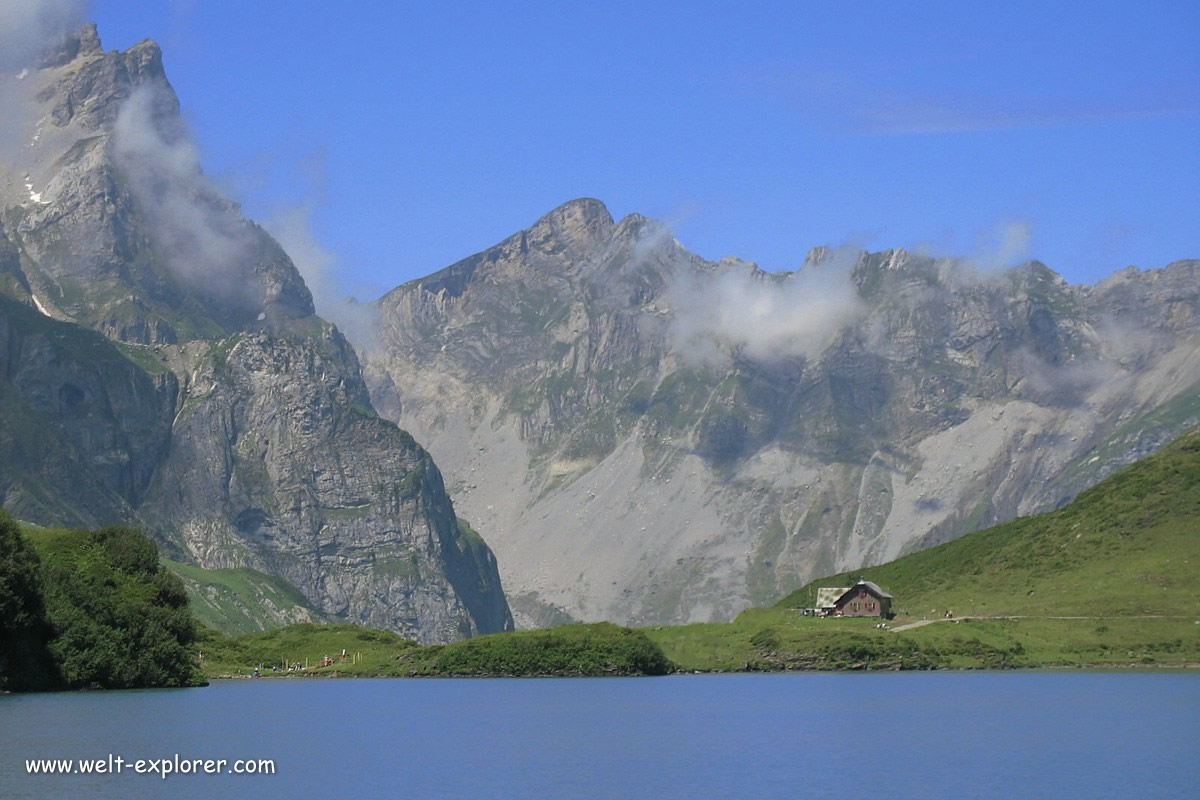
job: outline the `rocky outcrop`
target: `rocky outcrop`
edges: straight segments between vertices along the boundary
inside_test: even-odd
[[[195,563],[211,567],[249,566],[287,580],[330,617],[403,633],[430,643],[504,629],[509,624],[493,557],[457,519],[434,461],[409,435],[373,412],[352,351],[337,331],[327,325],[318,337],[285,337],[261,332],[239,335],[216,343],[168,350],[167,359],[185,376],[172,433],[170,452],[161,463],[141,513],[172,534]]]
[[[173,374],[149,374],[127,359],[115,345],[93,331],[48,319],[33,309],[0,294],[0,476],[0,503],[18,517],[47,524],[94,528],[115,522],[140,523],[135,508],[145,494],[155,467],[165,453],[169,439],[176,388]]]
[[[749,604],[769,602],[812,577],[875,562],[1012,517],[1054,507],[1200,419],[1200,288],[1195,261],[1119,273],[1096,287],[1073,286],[1036,261],[1008,271],[980,272],[967,263],[894,251],[871,253],[815,248],[798,272],[770,275],[737,258],[708,263],[683,249],[663,226],[636,215],[615,223],[597,200],[579,200],[557,209],[525,231],[434,275],[399,287],[380,300],[380,345],[363,359],[376,407],[419,437],[443,467],[459,507],[488,531],[508,590],[526,623],[569,617],[637,624],[729,619]]]
[[[314,314],[311,295],[286,253],[209,183],[197,164],[156,44],[146,41],[125,52],[104,52],[92,25],[61,42],[31,75],[39,118],[23,163],[4,172],[0,200],[0,390],[6,398],[0,440],[0,495],[15,514],[36,523],[97,526],[121,520],[147,527],[172,556],[203,567],[250,567],[287,580],[322,617],[387,628],[430,644],[513,627],[494,557],[479,535],[458,519],[433,459],[406,433],[374,412],[355,354],[337,330]]]

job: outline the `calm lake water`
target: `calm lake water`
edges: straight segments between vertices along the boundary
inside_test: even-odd
[[[271,680],[224,682],[205,689],[0,696],[0,798],[199,798],[673,798],[1102,798],[1193,796],[1200,783],[1200,676],[1185,674],[889,673],[687,676],[633,679],[454,680]],[[110,753],[127,759],[273,759],[276,774],[134,774],[131,767],[112,775],[29,775],[25,759],[107,758]]]

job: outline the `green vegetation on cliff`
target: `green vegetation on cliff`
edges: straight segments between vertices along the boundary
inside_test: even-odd
[[[191,611],[198,622],[227,635],[236,635],[268,630],[294,622],[324,621],[324,615],[313,609],[309,601],[284,579],[249,568],[207,569],[162,559],[163,566],[181,580],[187,593]]]
[[[46,617],[37,555],[29,541],[21,535],[18,524],[0,508],[0,690],[22,690],[42,688],[52,685],[55,671],[47,646],[52,633]]]

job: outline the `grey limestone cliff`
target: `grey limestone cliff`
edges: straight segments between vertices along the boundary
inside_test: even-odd
[[[457,517],[434,460],[407,433],[375,413],[354,352],[335,328],[314,315],[311,295],[284,250],[204,178],[154,42],[144,42],[124,52],[103,51],[93,25],[62,41],[26,78],[37,120],[17,162],[0,169],[0,391],[7,401],[0,413],[0,498],[21,517],[44,524],[98,525],[123,520],[147,527],[173,557],[204,567],[252,567],[287,580],[323,617],[387,628],[426,642],[442,642],[513,626],[494,557],[479,535]]]
[[[1009,270],[981,270],[968,263],[895,251],[876,253],[816,248],[798,271],[771,275],[737,258],[712,263],[684,250],[664,226],[636,215],[615,222],[598,200],[571,201],[493,248],[390,292],[377,303],[382,321],[378,347],[364,357],[376,407],[424,441],[443,468],[460,507],[489,532],[513,606],[527,626],[567,616],[644,624],[729,619],[750,603],[768,603],[812,577],[875,562],[1012,517],[1054,507],[1200,419],[1200,261],[1180,262],[1159,270],[1126,270],[1095,286],[1073,286],[1037,261]]]

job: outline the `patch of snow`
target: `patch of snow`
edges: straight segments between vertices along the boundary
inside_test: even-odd
[[[25,184],[27,191],[29,192],[30,200],[35,203],[42,205],[48,205],[50,201],[44,200],[42,198],[42,193],[34,191],[33,184],[28,178],[27,176]]]
[[[42,314],[48,317],[51,316],[47,310],[36,296],[31,294],[32,299],[35,306]]]
[[[18,80],[22,80],[30,74],[28,68],[24,68],[16,77]]]

